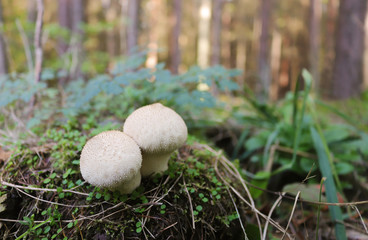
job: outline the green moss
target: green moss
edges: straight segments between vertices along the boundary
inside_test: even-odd
[[[3,181],[28,188],[18,188],[28,194],[19,193],[21,197],[20,207],[16,209],[16,215],[24,216],[24,220],[17,223],[7,222],[8,229],[18,229],[18,236],[25,233],[26,238],[35,239],[47,238],[52,239],[92,239],[98,237],[103,237],[107,239],[118,239],[124,237],[143,238],[145,234],[152,235],[159,239],[171,236],[178,239],[193,238],[217,239],[222,238],[237,239],[239,223],[236,219],[234,202],[238,207],[240,212],[245,215],[245,208],[236,197],[233,204],[229,199],[229,192],[218,175],[230,182],[235,180],[231,179],[231,175],[226,175],[224,169],[215,170],[214,164],[219,156],[200,145],[191,136],[188,144],[172,155],[168,170],[164,173],[143,179],[140,187],[131,194],[125,195],[96,187],[84,182],[79,169],[79,157],[81,149],[89,134],[85,132],[86,126],[80,126],[73,122],[68,122],[65,126],[61,126],[48,130],[41,139],[36,149],[28,146],[21,146],[1,170],[4,171]],[[7,194],[11,196],[17,192],[16,187],[1,186],[1,195]],[[6,211],[2,217],[8,217],[12,214]],[[0,235],[5,234],[5,228],[0,228]],[[30,187],[42,188],[45,190],[35,190]],[[96,128],[89,128],[90,133]]]

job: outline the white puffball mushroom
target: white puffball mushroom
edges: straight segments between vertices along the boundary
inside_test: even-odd
[[[82,176],[86,181],[95,186],[106,188],[113,190],[117,190],[123,193],[130,193],[140,185],[141,179],[140,169],[142,162],[142,155],[139,147],[134,140],[123,132],[114,130],[112,131],[105,131],[95,136],[88,140],[82,150],[80,158],[80,168]]]
[[[123,131],[128,135],[134,139],[141,149],[143,158],[141,172],[142,176],[147,176],[156,173],[160,173],[168,169],[168,161],[172,152],[184,144],[187,138],[187,127],[182,117],[173,110],[158,103],[144,106],[135,110],[125,121]]]

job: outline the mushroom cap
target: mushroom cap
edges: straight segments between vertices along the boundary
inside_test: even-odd
[[[181,116],[171,109],[162,105],[161,103],[156,103],[150,105],[144,106],[134,111],[125,121],[123,131],[128,135],[133,138],[145,153],[168,153],[173,151],[185,143],[188,134],[186,125]]]
[[[138,173],[140,177],[140,170],[142,162],[142,156],[139,147],[132,138],[122,132],[112,130],[114,131],[105,131],[91,138],[85,145],[82,150],[80,160],[80,165],[81,173],[84,179],[91,184],[100,187],[105,187],[111,189],[121,189],[122,183],[135,179]]]

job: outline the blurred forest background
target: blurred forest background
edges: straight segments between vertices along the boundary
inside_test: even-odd
[[[241,0],[192,0],[188,1],[172,0],[103,0],[99,1],[85,0],[45,0],[43,35],[42,40],[45,60],[44,67],[56,70],[65,70],[69,72],[68,76],[60,81],[69,81],[76,78],[106,72],[116,60],[141,50],[148,50],[145,66],[152,68],[159,62],[165,62],[172,73],[184,73],[190,66],[198,64],[202,68],[219,64],[229,68],[236,68],[244,71],[236,79],[240,86],[246,85],[256,91],[260,99],[279,99],[295,86],[296,79],[302,68],[310,69],[314,79],[314,91],[325,97],[338,99],[356,96],[368,86],[368,68],[363,66],[368,64],[368,25],[365,21],[366,16],[367,2],[363,0],[340,1],[336,0],[263,1]],[[36,0],[2,0],[0,20],[2,26],[0,52],[0,73],[15,72],[23,72],[33,68],[33,36],[37,13]]]
[[[136,108],[157,102],[176,110],[188,126],[189,138],[188,145],[182,149],[184,162],[202,159],[185,148],[196,142],[205,142],[209,146],[197,150],[212,159],[214,151],[210,146],[221,149],[222,153],[233,161],[237,180],[244,186],[250,186],[247,196],[256,204],[249,207],[256,213],[254,206],[270,216],[275,208],[274,219],[300,240],[307,233],[319,239],[330,239],[334,228],[336,239],[368,239],[350,237],[359,234],[368,235],[367,185],[368,165],[368,21],[366,0],[187,0],[0,0],[0,197],[15,196],[14,191],[35,186],[51,189],[56,195],[39,195],[45,202],[56,201],[64,205],[88,200],[103,201],[101,196],[109,192],[83,185],[79,167],[79,157],[86,140],[105,130],[121,129],[125,120]],[[66,239],[93,228],[83,216],[87,211],[59,211],[57,220],[49,222],[45,214],[54,220],[55,214],[51,211],[40,214],[34,207],[40,198],[19,193],[22,209],[0,208],[7,229],[0,227],[0,235],[5,234],[54,238],[62,231]],[[185,164],[188,182],[187,192],[200,206],[196,217],[186,208],[187,230],[201,237],[207,231],[212,234],[214,228],[208,228],[207,220],[198,213],[217,213],[203,197],[218,192],[197,189],[203,176],[210,172],[198,161],[195,165]],[[255,218],[250,219],[260,236],[249,239],[264,239],[268,231],[274,235],[274,239],[280,239],[278,226],[267,217],[262,222]],[[222,228],[235,219],[240,219],[239,213],[228,212],[218,221],[211,217],[213,226]],[[130,222],[127,231],[142,239],[140,222]],[[281,191],[295,196],[295,205],[288,202],[280,208]],[[162,232],[152,220],[156,236],[175,225],[161,225]],[[308,202],[308,208],[297,205],[299,193]],[[78,187],[83,193],[78,196],[65,191]],[[321,201],[341,204],[337,206],[321,207]],[[248,202],[239,197],[236,201],[239,206]],[[132,194],[132,207],[147,202],[136,202]],[[79,216],[83,224],[78,226],[74,216]],[[201,223],[202,227],[194,228],[194,222]],[[114,234],[121,234],[121,230],[111,229]],[[43,231],[39,230],[42,224],[48,224]],[[174,195],[173,199],[187,199]],[[102,231],[110,227],[102,224]],[[188,192],[190,183],[193,191]],[[274,227],[268,227],[269,220]],[[220,155],[216,153],[216,162]]]

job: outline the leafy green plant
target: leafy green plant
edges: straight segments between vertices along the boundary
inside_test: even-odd
[[[80,79],[71,81],[60,94],[60,90],[55,83],[62,73],[47,68],[43,71],[41,81],[35,85],[32,74],[16,74],[7,76],[0,83],[0,108],[6,110],[0,121],[0,128],[6,121],[7,127],[19,127],[12,117],[14,115],[26,120],[26,128],[35,131],[42,131],[38,126],[51,120],[59,120],[77,118],[85,120],[85,129],[89,129],[88,122],[92,118],[101,122],[100,116],[110,116],[119,119],[124,119],[135,109],[141,106],[155,102],[161,102],[168,106],[173,108],[186,120],[189,127],[200,126],[211,123],[208,110],[222,109],[223,105],[210,91],[198,88],[199,84],[204,84],[210,88],[215,87],[221,93],[237,90],[239,86],[231,79],[240,73],[236,70],[228,70],[220,66],[211,67],[203,70],[198,67],[193,67],[181,75],[172,75],[161,62],[153,69],[143,67],[145,60],[145,55],[141,53],[116,63],[115,68],[106,74],[99,74],[86,81]],[[29,109],[28,104],[33,96],[37,96],[37,103],[33,109]]]
[[[254,107],[253,116],[245,116],[241,118],[242,123],[255,127],[255,129],[247,128],[240,137],[240,143],[236,146],[233,156],[241,160],[250,159],[251,163],[255,164],[263,170],[254,175],[244,172],[251,179],[251,183],[262,188],[266,188],[270,178],[276,174],[288,170],[305,177],[315,174],[326,179],[325,183],[327,202],[337,203],[338,192],[343,195],[343,188],[349,187],[349,183],[341,184],[340,177],[355,170],[359,175],[360,171],[354,165],[365,160],[368,156],[365,146],[367,145],[367,133],[360,131],[349,122],[344,124],[329,122],[324,122],[317,113],[316,102],[310,93],[312,81],[311,75],[304,69],[293,94],[288,94],[276,111],[275,105],[262,105],[251,99],[249,106]],[[341,209],[337,206],[329,206],[330,213],[335,225],[336,238],[346,240],[346,236]],[[251,187],[252,196],[256,198],[263,193]],[[348,119],[341,113],[334,109],[333,113]],[[304,84],[304,91],[298,90],[302,80]],[[245,149],[245,153],[240,153],[241,146]],[[319,179],[311,179],[315,181]]]
[[[233,158],[237,158],[240,160],[250,159],[252,163],[257,165],[267,172],[272,170],[272,174],[286,170],[290,170],[296,173],[304,176],[311,172],[318,172],[318,163],[316,159],[314,142],[309,128],[317,123],[320,127],[320,133],[324,138],[333,156],[334,166],[332,170],[336,173],[334,176],[335,180],[340,187],[338,175],[343,175],[351,173],[354,169],[354,164],[357,164],[368,156],[367,149],[363,146],[368,144],[367,133],[361,131],[354,126],[347,123],[345,124],[323,121],[316,112],[316,103],[310,93],[310,87],[312,83],[311,78],[308,72],[304,71],[302,77],[299,81],[304,81],[304,90],[302,91],[296,88],[293,94],[288,94],[280,105],[261,105],[253,100],[249,100],[249,104],[246,108],[254,108],[249,114],[238,118],[241,123],[248,126],[240,137],[239,142],[234,151]],[[246,150],[242,153],[238,150],[243,147]]]

